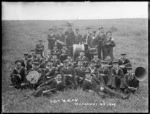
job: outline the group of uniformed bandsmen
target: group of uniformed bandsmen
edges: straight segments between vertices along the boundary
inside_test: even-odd
[[[37,97],[43,95],[48,95],[52,93],[63,91],[70,89],[75,89],[80,88],[84,90],[89,92],[94,91],[103,98],[107,96],[107,95],[119,97],[125,99],[129,97],[130,93],[134,93],[138,89],[139,85],[139,81],[135,77],[134,73],[130,72],[132,71],[130,60],[126,58],[126,54],[121,54],[121,58],[117,61],[114,61],[113,56],[113,48],[115,44],[111,36],[111,32],[107,32],[105,35],[103,28],[99,28],[99,34],[95,35],[95,32],[91,34],[88,27],[88,33],[82,38],[82,35],[79,34],[79,29],[76,29],[76,33],[75,35],[70,25],[69,28],[64,34],[63,32],[63,28],[59,28],[60,32],[56,35],[53,30],[54,29],[49,29],[48,40],[48,48],[47,55],[44,55],[44,45],[42,44],[42,40],[39,40],[39,44],[36,44],[35,50],[31,50],[31,53],[25,53],[24,58],[15,62],[16,66],[11,74],[11,80],[14,87],[20,89],[26,88],[35,89],[34,96]],[[75,44],[80,44],[85,43],[92,47],[96,47],[98,51],[94,52],[92,58],[88,58],[85,53],[85,51],[80,51],[78,58],[73,58],[72,45]],[[30,83],[25,77],[32,71],[37,71],[41,76],[35,84]],[[103,58],[101,57],[101,53],[103,54]],[[118,92],[119,89],[122,92]]]

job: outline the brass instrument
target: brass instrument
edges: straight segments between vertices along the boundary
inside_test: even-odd
[[[142,67],[137,67],[135,71],[135,78],[139,81],[144,81],[146,78],[146,74],[147,74],[145,69]]]

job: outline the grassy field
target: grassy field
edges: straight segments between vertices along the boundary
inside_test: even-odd
[[[58,28],[62,27],[66,28],[65,21],[2,21],[2,81],[2,111],[5,112],[148,112],[148,79],[140,83],[140,87],[138,91],[127,100],[125,100],[114,98],[109,98],[103,99],[94,93],[88,93],[81,90],[72,90],[61,93],[48,98],[44,97],[36,98],[31,97],[27,98],[25,96],[29,95],[33,92],[30,90],[22,90],[24,91],[14,89],[9,87],[10,83],[10,78],[9,76],[11,72],[9,69],[14,66],[14,61],[18,59],[23,57],[23,53],[29,51],[35,47],[36,42],[40,39],[44,40],[45,47],[47,50],[47,37],[48,29],[52,27]],[[148,73],[148,19],[117,19],[111,20],[107,20],[75,20],[74,23],[73,28],[80,28],[82,35],[85,33],[85,28],[91,26],[92,30],[96,30],[103,25],[105,31],[111,30],[113,34],[113,37],[116,43],[116,47],[114,49],[114,54],[115,58],[119,58],[121,53],[127,53],[128,58],[131,60],[133,67],[133,72],[137,66],[141,66],[145,68]],[[62,102],[62,99],[77,99],[77,102]],[[80,103],[97,103],[97,105],[84,105],[86,104],[81,105]],[[51,100],[60,100],[60,102],[52,103]]]

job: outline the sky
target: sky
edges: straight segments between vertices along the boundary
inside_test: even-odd
[[[2,2],[2,20],[63,20],[82,19],[109,19],[128,18],[148,18],[148,2]]]

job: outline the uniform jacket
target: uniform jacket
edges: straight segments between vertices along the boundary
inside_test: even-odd
[[[98,45],[98,47],[102,47],[102,42],[106,39],[106,35],[104,33],[103,35],[97,34],[97,35],[93,42],[94,45]]]
[[[57,34],[57,40],[61,41],[62,42],[66,43],[65,35],[63,33],[61,34]],[[58,49],[62,49],[62,44],[61,43],[57,43],[57,47]]]
[[[93,47],[93,42],[94,40],[92,38],[92,34],[85,34],[83,39],[84,43],[85,43],[89,44],[87,45],[91,47],[92,45]]]
[[[68,68],[63,67],[60,72],[62,72],[60,73],[64,76],[66,74],[72,74],[74,77],[74,71],[72,67],[68,67]]]
[[[53,48],[55,44],[56,39],[57,41],[57,36],[54,34],[48,34],[47,38],[48,42],[48,46],[50,49],[54,49]]]
[[[74,70],[74,75],[80,77],[85,77],[85,72],[86,68],[84,67],[76,67]]]
[[[88,63],[89,59],[85,56],[82,57],[80,56],[76,58],[76,62],[80,61],[78,60],[83,61],[87,61]]]
[[[61,64],[59,63],[61,63],[59,59],[53,60],[52,58],[53,64],[53,66],[56,67],[59,65]]]
[[[120,65],[123,65],[129,63],[128,67],[129,65],[131,68],[131,64],[129,59],[125,59],[124,61],[120,58],[118,61],[119,66]]]
[[[67,31],[65,32],[66,40],[66,45],[68,48],[74,44],[75,42],[75,35],[73,31]]]
[[[40,53],[44,51],[44,45],[36,44],[36,45],[35,49],[36,53]]]
[[[18,71],[15,67],[14,69],[10,76],[10,77],[14,77],[12,76],[18,74],[21,76],[21,80],[24,81],[26,76],[25,70],[22,66]]]
[[[46,68],[45,73],[45,75],[50,77],[55,75],[56,71],[56,68],[54,67],[50,68]]]
[[[80,45],[83,41],[82,35],[80,34],[76,34],[75,37],[75,44],[79,44],[80,42]]]
[[[111,48],[115,47],[115,42],[113,40],[109,40],[105,39],[104,41],[103,39],[102,46],[105,48],[113,49]],[[109,45],[105,44],[108,43],[109,43]]]

